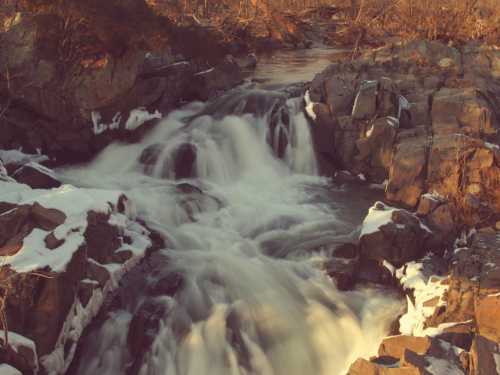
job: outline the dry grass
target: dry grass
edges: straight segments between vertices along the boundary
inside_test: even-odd
[[[500,7],[497,0],[361,0],[357,0],[356,11],[352,14],[345,14],[346,27],[339,34],[345,38],[351,38],[351,43],[361,36],[365,42],[377,42],[386,37],[397,36],[405,40],[421,39],[436,40],[447,42],[463,43],[472,40],[481,40],[491,44],[498,44],[500,40]]]

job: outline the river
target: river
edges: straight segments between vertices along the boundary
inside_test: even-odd
[[[400,308],[400,303],[384,290],[365,288],[340,293],[322,269],[335,245],[353,239],[368,208],[378,194],[368,189],[336,186],[318,175],[309,124],[302,111],[302,98],[287,98],[282,89],[292,83],[311,79],[328,64],[334,51],[318,49],[300,52],[286,52],[262,59],[253,77],[255,82],[233,91],[212,103],[191,103],[171,113],[139,145],[112,144],[90,164],[61,171],[66,181],[79,185],[123,190],[136,205],[138,216],[165,238],[167,245],[124,280],[116,302],[87,333],[80,344],[77,363],[70,369],[71,374],[216,375],[342,375],[356,357],[373,355]],[[144,316],[139,325],[132,323],[138,333],[129,333],[131,322],[140,310]]]

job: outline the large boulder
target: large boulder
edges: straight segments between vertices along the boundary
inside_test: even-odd
[[[369,211],[362,225],[360,237],[360,253],[362,258],[386,261],[395,266],[400,267],[405,263],[420,258],[430,250],[429,245],[432,233],[420,220],[417,216],[407,211],[394,208],[386,205],[381,202],[377,202]]]

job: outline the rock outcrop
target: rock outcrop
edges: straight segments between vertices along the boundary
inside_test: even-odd
[[[104,5],[94,0],[83,5],[77,1],[69,1],[59,7],[44,1],[34,4],[22,2],[18,16],[5,31],[0,32],[0,67],[0,103],[1,149],[22,149],[26,152],[46,154],[59,163],[86,160],[115,139],[134,140],[155,124],[155,120],[184,100],[206,100],[242,82],[242,73],[237,61],[224,55],[228,53],[223,41],[213,42],[212,33],[200,32],[195,44],[211,43],[210,55],[189,55],[185,45],[173,41],[187,38],[190,34],[179,37],[179,30],[167,19],[155,14],[143,0],[136,0],[125,3],[113,0]],[[115,22],[117,13],[123,17],[122,22]]]
[[[413,209],[417,208],[424,194],[432,193],[440,196],[449,203],[434,214],[434,225],[445,232],[450,232],[445,215],[451,215],[455,225],[476,225],[489,219],[494,221],[499,210],[500,172],[499,166],[500,110],[498,99],[500,92],[498,65],[500,54],[495,48],[469,44],[460,50],[437,42],[418,41],[403,45],[395,45],[367,52],[358,61],[334,63],[312,81],[309,91],[315,114],[315,127],[328,129],[330,148],[324,149],[325,138],[316,139],[322,163],[330,163],[323,171],[348,170],[357,175],[361,173],[371,182],[387,182],[385,197],[389,202]],[[316,129],[313,134],[327,134]]]
[[[0,181],[0,278],[2,322],[0,361],[16,368],[24,374],[47,373],[59,374],[64,372],[71,363],[80,335],[98,312],[105,299],[116,286],[121,277],[149,251],[159,246],[158,238],[136,220],[132,204],[121,192],[90,189],[80,189],[67,185],[46,190],[31,188],[12,180]]]

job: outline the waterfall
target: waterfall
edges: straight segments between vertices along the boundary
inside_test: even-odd
[[[373,354],[400,306],[392,297],[371,289],[340,293],[321,269],[321,264],[328,256],[326,249],[339,239],[348,237],[353,229],[342,213],[349,209],[349,202],[324,202],[330,187],[326,180],[316,175],[316,163],[308,123],[302,112],[302,99],[290,99],[274,92],[243,90],[233,92],[212,104],[192,103],[172,113],[140,144],[131,145],[115,144],[110,146],[89,166],[61,171],[67,180],[76,184],[123,189],[137,207],[139,216],[150,226],[168,238],[168,248],[161,250],[143,271],[142,278],[131,280],[126,288],[127,297],[102,324],[97,325],[81,344],[81,358],[75,373],[83,375],[107,374],[182,375],[341,375],[354,358]],[[131,320],[140,311],[145,311],[148,342],[133,352],[130,341]],[[162,289],[164,279],[169,293],[151,292]]]

